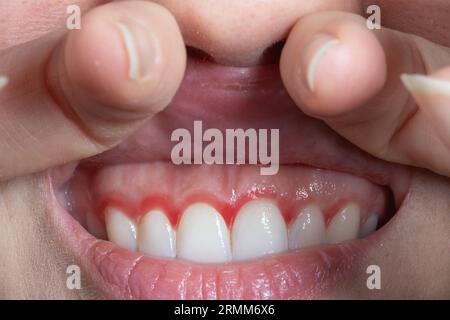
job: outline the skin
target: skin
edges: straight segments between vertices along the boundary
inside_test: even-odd
[[[83,279],[84,289],[79,291],[67,290],[65,268],[75,260],[62,245],[58,235],[50,226],[47,204],[43,195],[45,178],[37,171],[96,154],[114,146],[143,121],[163,109],[178,87],[184,70],[186,54],[181,40],[210,54],[219,62],[236,65],[247,65],[257,62],[258,56],[268,45],[287,37],[280,65],[284,82],[290,94],[304,112],[325,121],[340,134],[367,151],[384,159],[425,168],[415,172],[410,193],[402,210],[395,218],[403,220],[386,230],[386,245],[369,254],[364,264],[379,264],[383,273],[383,290],[369,292],[365,287],[366,275],[363,265],[346,287],[332,292],[329,298],[450,298],[450,275],[447,270],[450,263],[450,193],[448,141],[433,131],[433,146],[423,141],[424,130],[449,126],[450,117],[428,118],[423,111],[433,105],[428,97],[415,104],[397,79],[401,72],[427,73],[450,81],[450,72],[444,67],[450,65],[450,34],[444,1],[436,1],[422,20],[424,1],[377,1],[386,17],[385,25],[390,28],[372,34],[362,26],[364,21],[349,12],[358,13],[365,4],[358,1],[295,1],[267,1],[256,9],[256,2],[228,1],[226,5],[216,1],[171,1],[157,1],[170,11],[158,5],[131,1],[100,6],[106,1],[77,1],[85,11],[95,7],[84,18],[82,30],[67,37],[62,30],[66,16],[60,14],[67,6],[64,2],[47,13],[46,1],[3,2],[0,6],[0,65],[1,72],[14,75],[10,83],[0,94],[1,115],[0,125],[9,135],[0,139],[0,190],[0,298],[102,298],[101,293],[91,285],[87,274]],[[350,66],[326,59],[318,66],[317,91],[309,92],[303,78],[289,71],[296,68],[303,70],[309,58],[297,50],[310,44],[314,36],[325,31],[335,34],[365,71],[357,76],[358,93],[343,99],[339,94],[343,88],[326,88],[327,79],[319,73],[339,70],[356,71]],[[139,81],[127,79],[126,59],[116,31],[103,22],[114,17],[117,11],[123,12],[125,16],[142,21],[156,39],[162,58],[153,70],[155,77]],[[115,67],[93,76],[90,72],[93,55]],[[43,103],[32,103],[35,112],[23,112],[36,98]],[[95,39],[100,33],[105,40],[106,50]],[[47,73],[42,74],[46,58],[50,56]],[[368,56],[380,69],[361,59]],[[430,14],[435,24],[429,28]],[[43,81],[47,76],[49,85],[45,86]],[[347,11],[319,12],[324,10]],[[23,19],[13,19],[19,14]]]

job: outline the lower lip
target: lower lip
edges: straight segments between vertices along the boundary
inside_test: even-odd
[[[60,204],[57,194],[54,176],[51,172],[46,175],[46,189],[53,219],[57,228],[62,234],[62,239],[76,258],[83,270],[89,273],[95,287],[109,298],[116,299],[319,299],[327,296],[357,272],[356,268],[371,249],[375,247],[380,235],[350,242],[344,244],[290,252],[284,254],[271,256],[255,261],[226,264],[197,264],[180,260],[158,259],[120,248],[112,243],[97,239],[88,233]]]

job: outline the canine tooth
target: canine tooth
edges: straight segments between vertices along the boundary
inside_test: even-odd
[[[263,256],[282,252],[288,250],[287,232],[284,220],[276,204],[269,200],[253,200],[244,205],[239,211],[235,219],[232,230],[232,251],[234,260],[244,260],[256,258]]]
[[[294,222],[290,227],[288,233],[289,249],[293,250],[311,246],[319,245],[325,243],[326,243],[326,229],[322,212],[316,205],[311,205],[301,210]]]
[[[87,230],[94,236],[99,239],[107,239],[107,236],[105,226],[100,220],[98,216],[92,212],[88,212],[86,216],[86,220]]]
[[[334,216],[327,229],[328,242],[334,244],[357,238],[359,232],[360,222],[360,209],[357,204],[351,203],[344,207]]]
[[[366,237],[372,233],[377,229],[378,223],[379,218],[377,214],[373,214],[369,216],[363,225],[360,231],[360,238],[362,238]]]
[[[136,232],[137,232],[135,223],[129,218],[120,210],[115,208],[107,208],[105,212],[106,227],[108,238],[110,241],[121,247],[131,250],[137,250]]]
[[[197,262],[208,263],[218,263],[231,261],[231,252],[229,231],[221,215],[216,209],[209,205],[204,203],[195,203],[187,208],[183,213],[178,227],[177,238],[177,257]]]
[[[138,228],[138,250],[143,253],[154,256],[172,258],[176,257],[176,234],[170,222],[162,210],[152,210],[146,214],[140,221]]]

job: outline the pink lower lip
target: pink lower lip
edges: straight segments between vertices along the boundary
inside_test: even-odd
[[[115,298],[138,299],[186,299],[190,300],[205,299],[308,299],[319,298],[339,281],[345,279],[357,257],[356,251],[346,252],[336,247],[325,249],[307,251],[300,253],[292,253],[266,258],[256,262],[227,265],[201,265],[175,260],[160,260],[122,249],[108,242],[91,239],[89,247],[84,256],[90,268],[91,275],[97,275],[99,281]]]

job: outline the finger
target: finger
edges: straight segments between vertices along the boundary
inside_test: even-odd
[[[282,54],[280,65],[282,77],[288,91],[297,104],[305,113],[323,120],[340,134],[358,146],[372,154],[386,160],[429,168],[437,172],[450,174],[450,169],[431,158],[436,155],[435,146],[429,143],[438,141],[436,134],[429,129],[431,125],[423,112],[419,109],[402,84],[399,77],[404,73],[428,73],[450,63],[450,50],[418,37],[387,29],[375,32],[367,29],[365,19],[353,14],[334,12],[323,12],[306,17],[297,23],[289,36]]]
[[[450,168],[450,66],[432,73],[430,76],[418,75],[403,75],[402,79],[406,87],[414,98],[417,103],[419,110],[423,115],[422,132],[417,131],[412,133],[410,140],[412,144],[415,138],[418,143],[423,141],[426,147],[419,149],[423,152],[417,156],[422,163],[431,162],[433,168],[444,168],[438,171],[449,176]],[[424,135],[432,137],[427,141],[420,137]]]
[[[117,144],[144,121],[164,108],[174,95],[182,79],[186,62],[186,52],[178,26],[169,12],[161,6],[149,2],[137,1],[111,3],[94,9],[83,18],[83,29],[71,33],[65,42],[56,46],[58,37],[51,37],[10,49],[0,54],[0,73],[7,77],[8,83],[0,93],[0,177],[5,178],[28,173],[97,154]]]

